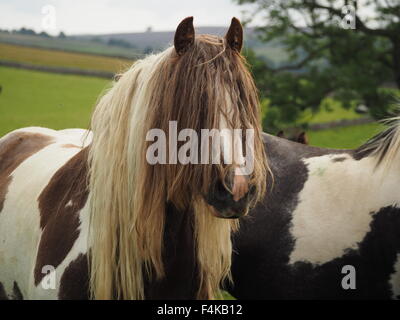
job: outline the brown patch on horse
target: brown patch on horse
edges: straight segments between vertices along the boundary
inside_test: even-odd
[[[286,133],[282,130],[280,130],[277,134],[276,136],[282,138],[292,141],[302,144],[309,145],[309,140],[307,135],[305,131],[299,132],[301,133],[296,133],[297,130],[295,130],[293,134],[293,131],[292,134],[287,137],[285,134]],[[294,130],[289,130],[292,131]]]
[[[79,235],[79,228],[80,224],[79,215],[80,210],[84,207],[88,197],[87,176],[88,172],[87,167],[87,157],[88,151],[87,147],[79,152],[54,174],[49,183],[39,196],[40,226],[43,231],[39,245],[34,273],[35,285],[39,284],[45,274],[41,272],[43,266],[50,265],[56,268],[63,261],[75,242]]]
[[[297,138],[297,142],[303,144],[307,145],[309,144],[309,140],[307,135],[304,131],[300,133]]]
[[[2,211],[9,184],[11,183],[12,179],[11,174],[20,164],[28,158],[53,142],[54,138],[39,133],[21,132],[17,132],[11,134],[6,138],[0,142],[0,212]]]
[[[87,300],[89,297],[89,267],[88,263],[87,254],[79,254],[79,256],[69,264],[62,275],[60,282],[60,287],[58,295],[58,298],[62,300]]]
[[[60,147],[67,148],[76,148],[80,149],[82,148],[78,146],[73,144],[64,144]]]
[[[334,162],[342,162],[348,159],[347,157],[336,157],[331,160]]]

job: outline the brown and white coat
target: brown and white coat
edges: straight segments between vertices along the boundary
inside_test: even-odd
[[[88,198],[89,194],[86,187],[87,171],[86,167],[87,145],[91,139],[90,134],[84,143],[85,130],[75,129],[56,131],[48,129],[32,127],[13,131],[0,139],[0,299],[26,299],[87,298],[87,273],[81,271],[87,270]],[[49,277],[55,280],[55,288],[49,288],[50,281]]]

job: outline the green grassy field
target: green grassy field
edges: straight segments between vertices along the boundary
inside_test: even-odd
[[[0,42],[12,44],[44,48],[45,49],[55,49],[64,51],[68,51],[91,54],[125,57],[131,59],[135,59],[142,54],[135,49],[119,47],[120,46],[113,46],[88,40],[78,40],[71,38],[62,39],[58,38],[50,38],[38,36],[17,34],[12,34],[0,32]]]
[[[307,133],[309,137],[311,145],[329,148],[344,149],[350,149],[355,148],[361,145],[365,142],[370,138],[384,129],[384,126],[378,123],[369,123],[371,124],[358,125],[347,127],[326,130],[320,131],[310,131]]]
[[[305,112],[301,120],[307,120],[311,123],[322,123],[345,119],[347,120],[356,119],[361,117],[361,115],[355,112],[354,109],[344,109],[341,104],[341,103],[329,97],[324,99],[322,105],[328,106],[330,107],[321,107],[321,110],[315,114],[311,114],[311,112]]]
[[[63,67],[76,68],[86,70],[94,70],[114,72],[114,73],[123,71],[133,63],[133,60],[108,57],[85,54],[42,49],[26,47],[15,45],[0,43],[0,60],[10,61],[22,63],[27,63],[37,65],[57,67]]]
[[[92,109],[99,95],[107,85],[108,81],[96,78],[78,76],[50,74],[40,72],[0,67],[0,86],[2,86],[2,91],[0,94],[0,136],[14,129],[29,126],[42,126],[57,129],[77,127],[88,127],[90,115]]]

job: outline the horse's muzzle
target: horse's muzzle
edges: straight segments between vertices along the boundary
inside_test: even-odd
[[[206,202],[210,205],[215,209],[215,215],[220,218],[230,219],[234,219],[239,218],[247,214],[249,210],[250,203],[254,194],[254,188],[250,188],[250,190],[242,197],[237,201],[234,200],[234,197],[231,192],[228,191],[221,182],[217,182],[214,187],[210,189],[206,197]]]

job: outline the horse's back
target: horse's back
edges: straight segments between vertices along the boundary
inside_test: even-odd
[[[36,127],[15,130],[0,139],[0,298],[57,298],[74,289],[66,287],[62,279],[71,278],[72,262],[83,264],[86,260],[86,233],[87,225],[85,211],[88,194],[86,183],[87,176],[86,165],[87,145],[90,141],[91,137],[85,129],[70,129],[59,131]]]

